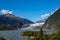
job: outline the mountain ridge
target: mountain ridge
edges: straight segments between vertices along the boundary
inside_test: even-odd
[[[45,23],[45,25],[44,23],[45,28],[51,29],[49,28],[59,29],[60,27],[59,28],[60,24],[60,8],[57,10],[49,17],[48,18]]]
[[[27,19],[15,16],[16,15],[8,14],[1,14],[0,17],[0,25],[3,25],[1,24],[6,25],[8,25],[6,24],[13,26],[15,28],[23,28],[21,27],[25,24],[28,24],[35,23]]]

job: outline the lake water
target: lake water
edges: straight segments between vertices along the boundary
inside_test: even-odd
[[[12,40],[25,40],[21,37],[20,33],[23,32],[24,32],[24,30],[8,30],[10,31],[0,31],[0,37],[6,38]],[[49,32],[47,29],[46,34],[49,33],[47,34],[54,32],[50,30]],[[25,32],[26,31],[28,30],[25,30]]]
[[[24,31],[22,30],[11,30],[7,31],[0,31],[0,37],[7,38],[11,40],[25,40],[21,37],[20,33]]]

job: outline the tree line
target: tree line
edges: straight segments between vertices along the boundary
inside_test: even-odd
[[[42,29],[39,30],[41,31],[32,31],[34,32],[30,31],[22,32],[21,35],[24,36],[33,37],[31,36],[35,37],[29,40],[60,40],[60,30],[59,32],[55,32],[51,34],[47,35],[49,34],[44,34]]]

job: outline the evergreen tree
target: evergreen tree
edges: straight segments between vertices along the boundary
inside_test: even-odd
[[[43,35],[43,31],[41,27],[40,32],[40,37],[44,36]]]

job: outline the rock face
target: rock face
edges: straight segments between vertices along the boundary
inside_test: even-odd
[[[49,29],[53,28],[56,29],[60,29],[60,8],[49,17],[48,18],[45,23],[44,26],[44,27]]]
[[[31,21],[23,18],[20,18],[14,15],[10,14],[4,14],[0,15],[0,25],[6,25],[11,26],[15,28],[22,28],[22,25],[26,24],[30,24],[34,22]]]

